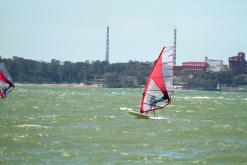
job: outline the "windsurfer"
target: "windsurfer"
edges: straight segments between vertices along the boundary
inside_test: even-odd
[[[156,96],[151,95],[150,102],[150,108],[153,112],[155,118],[156,117],[155,110],[154,111],[157,101],[155,97]]]
[[[143,96],[141,102],[140,113],[146,113],[147,117],[148,113],[153,111],[154,117],[158,117],[155,114],[156,110],[166,107],[167,105],[171,103],[171,96],[173,92],[173,84],[174,80],[173,73],[173,62],[171,62],[173,59],[173,53],[174,48],[170,46],[167,50],[164,46],[159,55],[159,56],[155,62],[151,72],[147,80],[147,82],[145,86]],[[164,55],[164,60],[167,59],[165,60],[167,61],[163,61],[163,57]]]
[[[154,97],[156,96],[151,95],[150,102],[150,109],[152,110],[155,106],[155,105],[157,102],[156,98]]]
[[[11,78],[3,63],[0,63],[0,80],[1,84],[0,91],[0,97],[4,99],[8,94],[8,93],[12,91],[14,87],[13,83],[11,82]]]

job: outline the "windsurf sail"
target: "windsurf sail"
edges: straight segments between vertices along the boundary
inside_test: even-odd
[[[5,66],[3,63],[0,63],[0,94],[2,98],[5,98],[8,93],[14,88],[14,85],[10,76],[10,75]]]
[[[140,111],[142,113],[153,111],[163,108],[169,104],[171,103],[171,96],[174,90],[173,81],[174,83],[174,74],[173,69],[174,63],[173,59],[174,51],[174,47],[170,46],[172,47],[163,47],[163,48],[160,53],[158,58],[155,62],[153,67],[146,84],[141,102],[141,106]]]

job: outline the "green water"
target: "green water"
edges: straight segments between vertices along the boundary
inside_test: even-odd
[[[173,104],[165,110],[159,111],[158,115],[167,118],[164,120],[154,120],[136,119],[127,113],[126,109],[138,110],[142,89],[89,89],[62,87],[17,87],[9,96],[6,100],[0,100],[0,164],[141,164],[225,164],[247,164],[247,93],[232,93],[216,92],[194,91],[175,91]]]

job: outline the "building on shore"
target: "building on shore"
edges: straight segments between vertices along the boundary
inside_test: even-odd
[[[247,63],[245,59],[245,54],[244,52],[240,52],[236,55],[238,56],[229,57],[229,69],[237,73],[242,74],[240,73],[245,73],[246,71],[246,65]]]
[[[176,74],[180,73],[183,69],[183,67],[178,65],[174,65],[174,74]]]
[[[205,57],[205,62],[209,64],[208,65],[207,71],[215,72],[219,72],[224,70],[223,60],[220,60],[208,59],[208,57]]]
[[[209,67],[209,64],[206,62],[194,62],[190,61],[188,62],[183,62],[182,65],[184,71],[195,72],[206,72],[208,67]]]
[[[224,65],[223,71],[225,71],[229,70],[229,65]]]

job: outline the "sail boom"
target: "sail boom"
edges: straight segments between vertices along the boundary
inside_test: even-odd
[[[157,106],[157,108],[153,109],[148,109],[144,112],[142,113],[152,112],[158,110],[160,110],[168,105],[167,103],[166,105],[162,106]]]
[[[161,91],[159,90],[146,90],[149,91]]]

